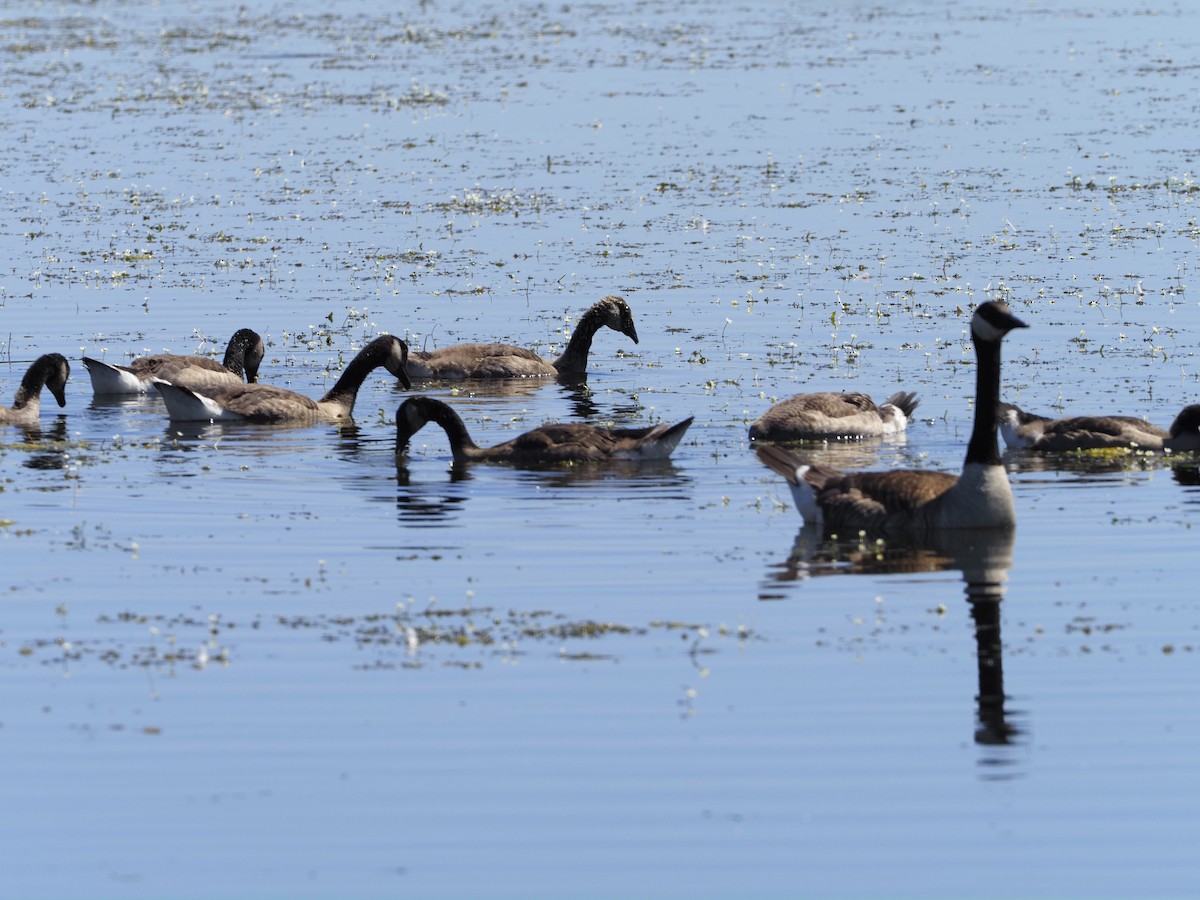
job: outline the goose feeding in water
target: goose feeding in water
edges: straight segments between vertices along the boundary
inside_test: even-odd
[[[261,337],[251,329],[245,328],[235,332],[228,343],[223,364],[207,357],[193,355],[159,354],[134,359],[127,365],[113,365],[88,357],[82,360],[89,374],[95,395],[133,395],[147,392],[156,379],[198,391],[211,391],[223,386],[241,384],[244,376],[246,382],[254,384],[265,350]]]
[[[819,392],[798,394],[775,404],[751,424],[748,434],[751,440],[779,442],[817,440],[857,439],[897,434],[905,430],[908,422],[919,402],[914,392],[897,392],[879,406],[862,393]]]
[[[659,424],[651,427],[628,429],[611,429],[584,423],[546,424],[493,447],[481,448],[475,444],[458,414],[447,403],[425,396],[417,396],[405,400],[398,409],[396,419],[396,452],[398,456],[404,453],[412,436],[428,423],[433,422],[442,427],[449,440],[454,462],[458,464],[477,461],[502,462],[531,466],[578,462],[597,462],[621,459],[666,459],[676,447],[693,420],[689,418],[674,425]]]
[[[38,426],[40,418],[40,397],[43,386],[49,390],[61,408],[65,405],[65,386],[70,374],[69,363],[63,355],[57,353],[43,354],[29,366],[16,392],[12,407],[0,406],[0,424],[29,428]]]
[[[977,364],[974,422],[961,475],[914,470],[844,473],[800,458],[773,444],[757,444],[756,451],[762,461],[787,480],[797,507],[806,521],[822,525],[828,533],[846,533],[919,534],[942,528],[1015,527],[1015,513],[1011,487],[998,450],[996,408],[999,398],[1002,338],[1010,331],[1027,325],[1012,315],[1006,303],[990,300],[977,307],[970,323]]]
[[[638,336],[630,308],[624,299],[610,295],[599,300],[582,315],[563,353],[551,363],[529,350],[510,344],[481,342],[460,344],[429,351],[413,351],[408,358],[407,371],[412,378],[455,380],[479,378],[505,378],[584,374],[587,370],[588,357],[593,338],[599,329],[606,326],[627,336],[637,345]]]
[[[347,366],[333,387],[318,401],[293,391],[269,385],[240,383],[203,392],[161,381],[154,382],[163,397],[172,421],[250,421],[264,423],[290,423],[301,424],[325,420],[347,419],[351,417],[357,394],[368,373],[383,366],[407,388],[411,386],[404,369],[408,346],[400,339],[387,334],[368,343]]]

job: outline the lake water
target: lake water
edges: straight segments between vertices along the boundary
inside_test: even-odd
[[[966,329],[976,303],[1001,296],[1032,326],[1005,341],[1004,396],[1041,413],[1128,413],[1165,425],[1198,394],[1196,108],[1200,13],[1187,4],[961,5],[647,3],[378,5],[102,3],[10,4],[3,13],[0,346],[3,403],[37,354],[58,350],[73,360],[66,409],[45,398],[40,439],[0,429],[0,661],[7,692],[0,714],[0,895],[17,897],[408,896],[1186,895],[1194,890],[1199,803],[1200,609],[1191,568],[1200,540],[1200,478],[1193,462],[1156,458],[1008,459],[1020,523],[1012,546],[900,548],[823,544],[802,528],[785,485],[750,453],[745,427],[773,401],[803,390],[919,391],[920,417],[903,441],[813,449],[840,466],[959,468],[971,420],[975,365]],[[480,338],[514,341],[553,357],[583,309],[608,292],[630,301],[641,341],[598,334],[586,384],[417,385],[455,405],[481,445],[552,419],[638,425],[697,417],[669,464],[544,472],[478,465],[456,478],[443,434],[426,428],[398,470],[391,421],[406,393],[381,373],[366,381],[352,427],[171,426],[159,400],[95,402],[79,357],[221,350],[237,327],[254,327],[269,343],[260,378],[319,396],[362,343],[385,331],[427,348]]]

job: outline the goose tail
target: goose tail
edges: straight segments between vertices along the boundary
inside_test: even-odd
[[[648,459],[665,459],[673,452],[694,420],[693,416],[671,426],[663,425],[656,426],[639,441],[639,448],[641,456]]]
[[[785,479],[791,492],[795,505],[805,522],[820,525],[823,520],[823,514],[817,499],[818,493],[830,477],[835,474],[832,470],[806,463],[792,453],[776,445],[763,443],[755,446],[756,453],[762,462]]]
[[[82,360],[90,377],[94,394],[99,395],[124,395],[145,393],[149,386],[130,370],[84,356]]]
[[[154,379],[153,383],[161,395],[167,407],[169,418],[173,421],[204,422],[230,419],[234,417],[213,400],[187,388],[178,386],[160,379]]]

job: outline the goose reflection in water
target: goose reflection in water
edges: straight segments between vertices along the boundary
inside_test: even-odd
[[[823,576],[863,574],[901,574],[961,570],[975,630],[978,677],[976,743],[981,746],[1002,746],[1018,741],[1022,731],[1011,721],[1013,714],[1007,710],[1004,689],[1000,605],[1012,560],[1015,532],[1012,528],[941,530],[918,542],[846,542],[825,536],[817,526],[805,525],[798,533],[790,556],[770,573],[770,582],[778,583]],[[989,768],[988,778],[1006,777],[1004,767],[1012,761],[999,753],[985,757],[979,762]],[[775,586],[760,591],[760,600],[783,600],[784,592]]]
[[[397,491],[395,501],[398,519],[403,524],[412,524],[424,526],[441,526],[451,524],[463,510],[470,495],[464,485],[472,479],[470,466],[462,464],[454,464],[449,468],[450,483],[413,480],[407,466],[399,461],[396,467]]]

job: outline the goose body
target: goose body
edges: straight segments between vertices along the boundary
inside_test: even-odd
[[[412,436],[429,422],[437,423],[447,434],[455,463],[479,461],[502,462],[528,466],[578,462],[597,462],[619,459],[666,459],[676,447],[693,420],[689,418],[671,426],[663,424],[638,429],[611,429],[584,423],[564,423],[543,425],[496,446],[485,448],[478,447],[470,437],[463,421],[449,405],[434,398],[420,396],[407,399],[399,406],[396,418],[397,437],[396,448],[397,456],[404,452]]]
[[[0,406],[0,425],[11,425],[28,428],[37,426],[40,419],[40,397],[43,386],[49,390],[61,408],[65,405],[65,386],[70,374],[69,364],[65,357],[57,353],[43,354],[31,364],[22,378],[11,407]]]
[[[431,351],[413,351],[409,357],[407,372],[413,378],[452,380],[554,376],[586,373],[592,340],[601,327],[609,327],[639,342],[630,307],[622,298],[610,295],[602,298],[582,315],[562,355],[553,361],[546,360],[531,351],[514,345],[482,342],[459,344]]]
[[[207,357],[192,355],[160,354],[134,359],[126,366],[110,364],[84,356],[83,361],[91,379],[95,395],[134,395],[148,392],[156,379],[200,391],[211,391],[224,386],[256,381],[258,370],[265,353],[261,337],[251,329],[239,329],[230,339],[222,364]]]
[[[1014,328],[1027,327],[1000,301],[990,301],[979,305],[972,318],[971,332],[977,358],[975,418],[961,475],[913,470],[845,473],[804,460],[773,444],[757,444],[756,451],[763,462],[786,479],[797,507],[806,521],[822,525],[826,531],[836,533],[921,534],[947,528],[1010,528],[1015,526],[1015,512],[1010,484],[999,454],[996,414],[1000,381],[1000,348],[1003,337]]]
[[[1136,417],[1118,416],[1081,416],[1052,419],[1027,412],[1012,404],[1002,403],[997,406],[998,425],[1007,447],[1047,452],[1056,452],[1119,448],[1133,448],[1149,451],[1171,450],[1178,453],[1200,450],[1200,405],[1188,405],[1176,417],[1169,429],[1163,429]]]
[[[324,420],[347,419],[351,417],[358,390],[370,372],[382,365],[407,388],[411,386],[404,369],[408,346],[398,338],[386,334],[370,342],[346,367],[340,378],[325,396],[317,400],[287,389],[269,385],[240,383],[201,391],[161,381],[154,382],[165,400],[171,421],[249,421],[265,423],[309,423]]]
[[[897,392],[878,406],[865,394],[820,392],[798,394],[774,405],[750,425],[749,434],[751,440],[781,442],[808,440],[843,440],[892,435],[903,431],[919,402],[914,392]]]

